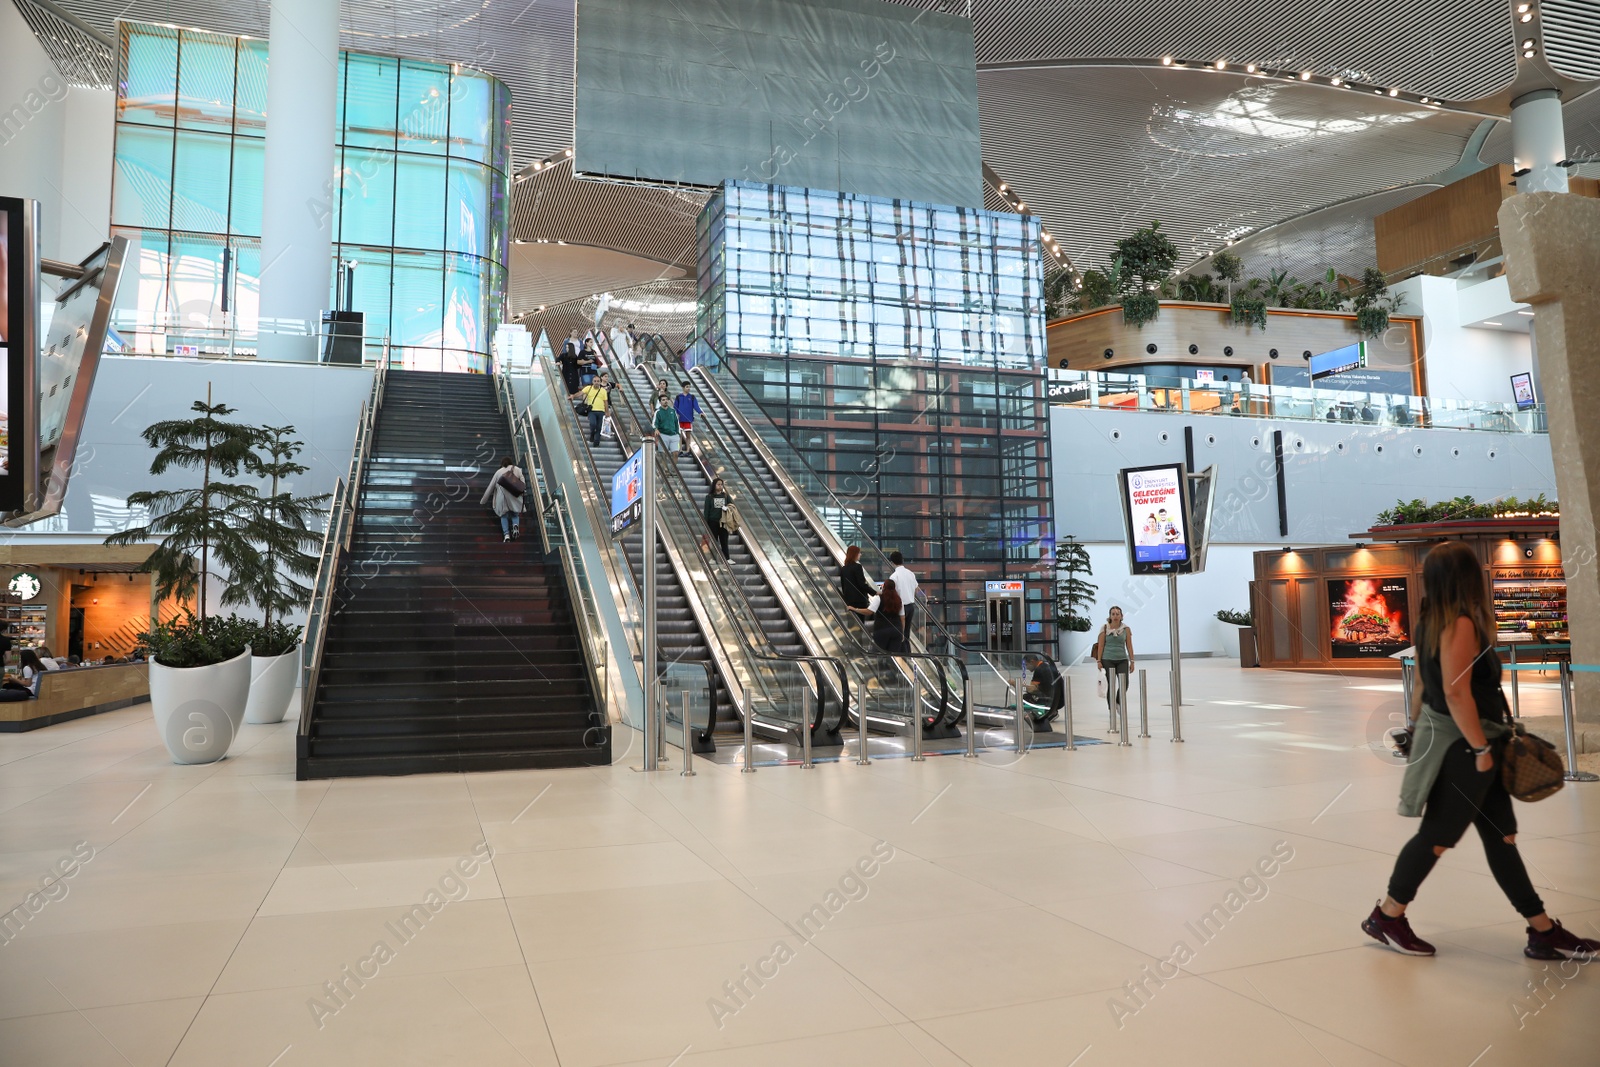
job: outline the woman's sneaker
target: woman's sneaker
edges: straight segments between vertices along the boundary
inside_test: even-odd
[[[1527,930],[1528,940],[1524,953],[1528,958],[1540,960],[1555,960],[1577,958],[1587,960],[1600,954],[1600,941],[1575,935],[1565,929],[1557,919],[1550,930],[1540,932],[1529,926]]]
[[[1381,912],[1381,902],[1361,925],[1362,930],[1379,942],[1401,953],[1416,956],[1434,956],[1436,951],[1433,945],[1421,939],[1413,932],[1405,915],[1391,918]]]

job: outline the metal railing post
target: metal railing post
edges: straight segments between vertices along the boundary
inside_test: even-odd
[[[913,727],[911,760],[915,762],[925,761],[923,750],[923,715],[921,707],[922,686],[920,674],[914,661],[911,665],[912,683],[911,687]]]
[[[1560,678],[1563,720],[1567,757],[1565,781],[1598,781],[1600,777],[1590,772],[1582,771],[1577,769],[1572,687],[1572,673],[1570,660],[1562,659],[1560,665]]]
[[[1148,723],[1148,707],[1147,670],[1142,668],[1139,671],[1139,693],[1141,718],[1139,738],[1150,738]]]
[[[681,712],[683,766],[679,776],[695,776],[697,772],[693,769],[692,732],[690,725],[690,696],[686,687],[682,693]]]
[[[1025,707],[1024,702],[1025,698],[1026,672],[1019,672],[1016,693],[1015,715],[1016,751],[1020,753],[1024,750]]]
[[[1063,709],[1066,738],[1065,748],[1069,751],[1075,750],[1072,693],[1068,674],[1062,674],[1064,700]]]
[[[1517,646],[1514,641],[1508,643],[1511,672],[1511,702],[1513,716],[1520,718],[1520,701],[1517,666]],[[1408,687],[1407,694],[1407,709],[1410,705]]]
[[[1119,680],[1118,698],[1119,710],[1119,739],[1117,743],[1118,747],[1132,747],[1129,738],[1129,727],[1127,703],[1127,683],[1119,672],[1117,676]]]
[[[1169,671],[1169,689],[1173,689],[1173,694],[1171,702],[1171,709],[1173,728],[1173,736],[1168,740],[1178,743],[1182,743],[1180,713],[1181,697],[1174,689],[1178,684],[1176,676],[1173,672]]]
[[[866,710],[867,690],[863,684],[857,690],[858,750],[858,759],[854,762],[858,765],[869,765],[871,761],[868,752],[868,739],[866,719]]]
[[[753,765],[753,754],[752,715],[748,705],[743,711],[743,765],[740,773],[754,773],[756,769]]]
[[[811,770],[813,766],[812,745],[813,747],[813,722],[805,716],[805,703],[802,697],[801,704],[801,725],[802,769]],[[812,666],[815,682],[818,702],[817,721],[821,720],[824,709],[825,692],[819,667],[814,662]]]
[[[964,677],[963,682],[963,696],[966,732],[966,750],[963,758],[976,758],[976,744],[974,720],[974,706],[972,695],[970,677]]]

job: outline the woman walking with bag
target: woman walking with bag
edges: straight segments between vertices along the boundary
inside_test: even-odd
[[[499,518],[503,534],[503,542],[515,541],[520,535],[520,515],[524,507],[524,498],[527,482],[512,456],[505,456],[500,462],[500,466],[492,477],[480,503],[491,507]]]
[[[1423,597],[1417,631],[1417,671],[1409,712],[1413,727],[1410,755],[1401,786],[1400,815],[1423,818],[1417,834],[1400,851],[1385,896],[1361,925],[1364,933],[1406,955],[1433,956],[1436,948],[1413,933],[1404,912],[1441,855],[1457,844],[1469,825],[1477,828],[1492,875],[1513,906],[1528,920],[1526,957],[1553,960],[1600,953],[1600,941],[1578,937],[1548,917],[1515,844],[1516,817],[1500,771],[1511,734],[1501,683],[1501,666],[1491,638],[1494,628],[1480,560],[1465,542],[1448,542],[1431,551],[1423,564]]]
[[[1128,682],[1133,664],[1131,629],[1123,624],[1123,610],[1113,605],[1097,637],[1092,655],[1104,675],[1102,686],[1112,717],[1125,712]]]

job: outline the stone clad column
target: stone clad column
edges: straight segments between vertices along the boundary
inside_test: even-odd
[[[270,12],[260,294],[263,357],[315,361],[318,353],[315,337],[272,336],[269,320],[298,320],[313,335],[320,327],[320,313],[330,306],[332,266],[332,210],[339,33],[339,0],[272,0]]]
[[[1502,203],[1498,218],[1511,296],[1536,308],[1533,325],[1539,353],[1560,511],[1561,552],[1568,585],[1568,613],[1574,663],[1600,664],[1600,561],[1597,557],[1596,508],[1600,506],[1600,284],[1600,200],[1555,192],[1519,194]],[[1576,715],[1585,722],[1600,723],[1600,674],[1575,674]]]

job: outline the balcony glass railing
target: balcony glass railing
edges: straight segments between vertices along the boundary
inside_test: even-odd
[[[1051,405],[1359,424],[1378,426],[1443,428],[1513,433],[1548,433],[1544,405],[1518,409],[1516,405],[1399,394],[1234,382],[1205,382],[1190,378],[1052,369],[1048,371],[1047,394]]]

